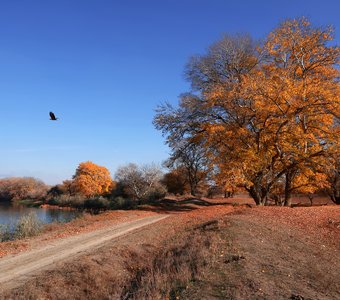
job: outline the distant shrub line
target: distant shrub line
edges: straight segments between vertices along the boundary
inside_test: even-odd
[[[86,198],[80,195],[68,196],[70,195],[61,195],[50,199],[46,202],[50,205],[56,205],[62,207],[70,207],[78,209],[90,209],[88,210],[96,209],[103,210],[114,209],[128,209],[136,207],[137,202],[130,199],[119,196],[112,198],[105,197],[101,196]]]

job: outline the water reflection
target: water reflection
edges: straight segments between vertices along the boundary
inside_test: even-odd
[[[10,203],[4,203],[0,202],[0,224],[4,225],[8,225],[11,227],[24,215],[26,215],[32,212],[36,213],[37,217],[45,224],[55,222],[68,222],[76,217],[81,213],[78,211],[74,211],[54,209],[44,208],[38,208],[28,207],[20,205],[13,205]]]

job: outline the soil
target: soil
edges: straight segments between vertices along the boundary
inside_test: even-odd
[[[8,256],[0,260],[0,289],[5,289],[12,288],[19,285],[26,278],[44,270],[47,268],[52,268],[57,263],[66,259],[68,260],[73,259],[86,251],[90,250],[92,251],[106,242],[127,234],[132,231],[147,225],[149,225],[168,217],[163,215],[156,216],[152,216],[128,222],[87,233],[58,240],[52,243],[51,242],[44,246],[15,256]]]
[[[239,210],[230,214],[221,220],[220,233],[220,242],[213,256],[213,264],[204,276],[204,280],[190,283],[180,299],[322,299],[340,299],[340,284],[339,280],[340,270],[339,252],[340,248],[340,207],[330,206],[329,207],[291,208],[268,207]]]
[[[155,215],[155,213],[148,211],[141,211],[131,210],[127,211],[119,210],[114,211],[108,211],[97,214],[92,214],[86,213],[68,223],[53,223],[45,225],[42,232],[37,236],[19,240],[4,242],[0,243],[0,258],[12,254],[17,254],[47,245],[50,241],[54,241],[64,237],[75,236],[86,232],[90,232],[102,228],[145,217]]]
[[[151,261],[150,255],[155,255],[160,248],[171,247],[171,238],[182,238],[181,233],[194,230],[198,235],[201,231],[194,229],[208,226],[208,230],[214,231],[214,244],[204,270],[200,270],[201,274],[183,286],[179,287],[176,293],[169,295],[168,299],[340,299],[340,288],[338,279],[340,274],[339,252],[340,248],[340,207],[334,205],[290,208],[276,207],[253,207],[246,198],[239,204],[235,198],[225,205],[225,199],[201,200],[193,199],[178,201],[170,199],[153,206],[142,206],[139,211],[122,212],[121,222],[130,214],[139,219],[146,217],[167,214],[171,216],[152,225],[144,227],[125,236],[107,242],[101,247],[78,256],[58,263],[51,269],[42,272],[22,283],[16,289],[7,289],[0,293],[0,299],[36,299],[68,299],[71,294],[73,299],[122,299],[121,289],[130,284],[131,277],[138,275],[144,262]],[[109,218],[105,215],[95,217],[94,228],[103,228],[108,225]],[[87,220],[85,233],[91,231],[91,222]],[[54,241],[58,236],[55,231],[51,231]],[[70,225],[72,233],[75,225]],[[150,297],[144,299],[159,299]],[[35,239],[35,246],[39,239]],[[135,289],[139,288],[133,283]]]

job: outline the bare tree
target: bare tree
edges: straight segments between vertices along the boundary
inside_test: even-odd
[[[194,197],[197,193],[199,184],[205,180],[207,176],[207,161],[206,156],[203,149],[199,145],[183,140],[182,142],[177,144],[173,146],[171,155],[169,159],[165,162],[165,166],[171,169],[184,169],[185,173],[185,176],[190,187],[190,192]]]
[[[157,194],[164,194],[166,190],[160,182],[162,178],[163,174],[160,167],[154,164],[138,166],[137,164],[132,163],[118,168],[115,177],[120,184],[123,185],[124,192],[130,197],[136,200],[142,201],[154,196]]]

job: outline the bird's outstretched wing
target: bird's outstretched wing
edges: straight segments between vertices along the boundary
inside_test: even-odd
[[[54,114],[53,112],[49,112],[50,118],[52,120],[57,120],[57,119]]]

